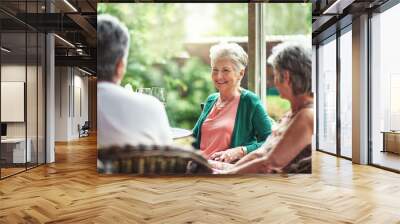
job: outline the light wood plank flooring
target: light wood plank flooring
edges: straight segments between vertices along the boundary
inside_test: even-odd
[[[351,162],[318,152],[313,152],[313,175],[295,175],[287,177],[278,175],[229,177],[191,177],[138,178],[115,176],[99,176],[96,172],[96,138],[90,137],[79,141],[56,145],[56,163],[40,167],[0,181],[0,223],[179,223],[350,223],[400,223],[400,175],[368,166],[351,165]]]
[[[373,163],[379,165],[386,167],[388,167],[396,170],[400,170],[400,154],[397,154],[389,152],[382,152],[378,150],[375,150],[373,156]]]
[[[9,176],[14,174],[25,170],[25,168],[1,168],[1,176],[2,178],[5,177]]]

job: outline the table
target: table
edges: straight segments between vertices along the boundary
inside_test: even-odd
[[[191,130],[189,130],[181,128],[171,127],[172,137],[174,140],[184,138],[191,136],[193,135],[191,134],[193,134]]]
[[[400,154],[400,131],[383,131],[380,133],[383,133],[383,151],[381,152],[390,152]]]
[[[8,163],[21,163],[30,162],[31,160],[31,146],[32,142],[30,138],[27,138],[27,142],[26,153],[25,155],[25,138],[7,138],[5,139],[1,139],[2,152],[2,156],[4,160]]]

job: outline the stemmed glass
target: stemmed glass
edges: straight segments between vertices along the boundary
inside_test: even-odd
[[[152,89],[150,88],[138,88],[137,91],[139,93],[150,95],[152,94]]]
[[[131,84],[129,84],[129,83],[125,85],[124,88],[131,92],[134,92]]]
[[[152,87],[151,91],[153,96],[155,97],[163,103],[165,107],[166,104],[165,89],[161,87]]]

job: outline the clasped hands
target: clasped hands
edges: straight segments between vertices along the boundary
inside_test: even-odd
[[[238,160],[244,156],[244,152],[242,148],[243,147],[235,147],[237,148],[233,148],[223,151],[217,152],[211,155],[210,158],[209,162],[211,165],[213,169],[213,173],[216,174],[229,174],[234,165],[230,163]]]
[[[244,156],[244,152],[242,149],[242,147],[235,147],[237,148],[233,148],[218,152],[215,153],[210,156],[210,159],[213,160],[222,162],[231,163],[238,160]]]

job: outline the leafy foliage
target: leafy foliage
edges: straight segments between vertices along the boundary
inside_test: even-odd
[[[200,104],[205,101],[208,95],[215,91],[211,79],[209,67],[204,65],[200,60],[195,58],[189,60],[181,69],[174,63],[169,63],[163,67],[165,86],[168,91],[167,104],[167,113],[172,126],[177,126],[192,129],[201,112]]]
[[[216,36],[248,36],[248,9],[246,3],[237,4],[223,3],[216,5],[216,12],[214,15],[214,19],[218,25],[217,24],[218,29],[210,32],[211,35]]]
[[[200,104],[205,101],[208,95],[215,91],[211,79],[209,66],[193,56],[183,60],[178,56],[184,51],[185,33],[185,20],[190,14],[185,11],[185,4],[119,3],[98,3],[98,14],[106,13],[117,17],[128,27],[131,37],[130,49],[129,53],[127,71],[121,85],[131,84],[133,88],[158,86],[166,88],[167,98],[167,104],[166,108],[171,126],[176,126],[191,129],[201,112]],[[265,23],[268,34],[273,35],[277,34],[282,35],[311,33],[311,4],[277,4],[265,4],[267,10]],[[248,36],[248,9],[247,4],[227,4],[215,4],[214,17],[205,19],[212,19],[217,25],[208,32],[207,36]],[[271,116],[277,120],[281,114],[289,108],[288,102],[282,100],[277,96],[266,96],[270,103],[268,110]],[[199,9],[197,13],[204,13]]]
[[[191,58],[186,61],[183,66],[179,66],[175,58],[183,50],[184,28],[184,15],[183,4],[106,4],[98,3],[98,14],[107,13],[117,17],[128,27],[131,35],[130,51],[129,53],[127,71],[121,85],[131,84],[133,88],[158,86],[165,87],[167,95],[167,112],[171,126],[176,126],[191,129],[196,121],[201,112],[200,105],[214,89],[210,78],[209,65],[206,65],[196,58]]]
[[[310,34],[312,29],[311,25],[312,13],[312,3],[273,3],[269,4],[265,4],[265,17],[264,21],[265,25],[265,29],[268,35],[282,35],[305,34]]]
[[[305,34],[310,34],[311,30],[312,10],[312,3],[267,3],[263,5],[265,8],[264,19],[265,29],[268,35],[282,35]],[[214,20],[218,23],[218,30],[212,31],[211,34],[218,36],[248,36],[248,9],[247,4],[233,4],[225,3],[216,5],[216,11]]]

